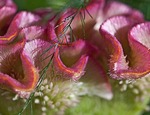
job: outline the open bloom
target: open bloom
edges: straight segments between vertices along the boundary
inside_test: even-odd
[[[64,65],[60,62],[60,50],[65,51],[62,46],[57,40],[55,44],[51,39],[51,35],[56,33],[52,32],[50,27],[48,25],[48,29],[45,25],[38,26],[42,20],[39,15],[36,15],[30,12],[22,11],[23,12],[18,12],[12,20],[9,26],[8,25],[5,32],[1,34],[0,39],[0,89],[8,90],[17,94],[16,96],[23,98],[28,98],[32,92],[35,92],[36,99],[35,100],[35,104],[39,99],[43,98],[43,103],[47,103],[47,107],[53,101],[50,108],[54,108],[56,105],[56,109],[59,108],[61,109],[60,112],[63,111],[67,107],[73,106],[79,101],[76,97],[76,84],[68,80],[72,79],[72,80],[76,81],[85,73],[84,69],[88,60],[88,56],[84,55],[79,58],[81,59],[74,61],[76,62],[68,67]],[[53,64],[45,71],[47,83],[44,82],[41,87],[44,87],[45,90],[40,92],[36,92],[36,88],[40,79],[40,74],[47,66],[52,57],[53,59]],[[79,43],[73,43],[68,45],[72,47],[77,47]],[[50,100],[45,99],[45,97],[50,98]],[[12,0],[9,2],[13,4]],[[41,92],[43,96],[41,98]],[[61,98],[55,98],[59,96]],[[45,50],[50,49],[47,51]],[[13,99],[16,100],[16,98]]]
[[[2,31],[0,38],[0,88],[10,90],[14,92],[21,97],[28,98],[31,92],[35,91],[35,103],[38,103],[42,97],[46,106],[50,106],[51,108],[60,107],[62,102],[65,106],[71,106],[73,102],[77,102],[76,95],[84,94],[84,93],[80,93],[78,88],[74,93],[74,89],[76,85],[74,82],[79,80],[86,86],[85,91],[85,94],[96,95],[107,99],[111,99],[113,95],[110,82],[109,81],[109,75],[116,79],[137,79],[150,73],[149,54],[149,23],[137,24],[143,21],[143,15],[139,12],[123,4],[116,2],[111,2],[107,3],[103,0],[91,0],[87,6],[79,11],[76,9],[69,9],[61,15],[59,19],[53,21],[51,20],[44,25],[40,23],[42,20],[41,16],[28,12],[23,11],[16,14],[14,18],[12,18],[16,11],[16,7],[11,0],[4,0],[5,3],[1,2],[1,7],[0,11],[1,13],[6,6],[12,9],[10,13],[0,18],[0,28]],[[43,74],[43,70],[45,73],[46,77],[39,91],[35,90],[41,79],[39,76]],[[52,58],[52,63],[49,68],[48,65]],[[10,23],[6,23],[4,19],[8,19]],[[56,103],[59,99],[60,103]],[[69,30],[66,28],[72,28]],[[79,87],[81,84],[77,84]]]
[[[107,73],[106,72],[108,68],[108,62],[109,56],[107,50],[106,51],[107,43],[105,46],[101,35],[96,28],[97,24],[101,24],[100,20],[103,20],[114,15],[125,15],[126,17],[134,19],[136,16],[138,20],[132,25],[142,20],[142,15],[140,12],[133,10],[127,6],[123,5],[120,3],[114,2],[104,5],[105,4],[103,0],[92,0],[85,9],[81,9],[81,13],[74,15],[73,21],[70,25],[73,30],[73,33],[78,40],[71,43],[71,37],[68,36],[69,32],[67,34],[60,37],[61,34],[63,34],[63,29],[67,26],[65,21],[64,23],[61,22],[77,11],[74,9],[70,9],[65,13],[61,16],[57,23],[51,22],[48,24],[46,28],[40,29],[41,28],[32,26],[41,20],[39,16],[31,14],[32,13],[22,12],[18,13],[13,19],[7,31],[4,35],[0,37],[1,48],[3,53],[3,49],[7,48],[9,50],[1,55],[1,83],[5,89],[5,87],[21,94],[22,96],[27,94],[24,92],[30,92],[34,90],[39,79],[39,75],[38,71],[41,71],[48,62],[47,60],[54,54],[53,65],[58,74],[61,74],[63,78],[72,79],[75,81],[82,77],[81,81],[87,81],[87,83],[95,84],[96,88],[94,94],[110,99],[112,98],[111,86],[109,82]],[[12,72],[9,70],[13,67],[9,66],[12,64],[11,60],[14,59],[12,55],[16,55],[14,54],[18,55],[18,59],[15,60],[13,65],[17,63],[19,66],[14,67]],[[121,7],[119,11],[113,13],[111,9],[115,6]],[[40,57],[40,53],[49,47],[53,47],[50,50]],[[24,64],[26,59],[23,59],[22,54],[26,57],[30,63],[30,65]],[[39,60],[46,56],[50,57],[45,59],[41,64]],[[83,13],[85,15],[85,19],[83,23],[85,23],[85,28],[82,24]],[[111,72],[111,67],[116,69],[116,64],[115,67],[110,66],[110,70],[111,75],[117,75],[112,73]],[[21,66],[19,74],[15,69],[19,67]],[[25,69],[30,67],[34,68],[29,71]],[[84,38],[87,40],[80,40],[80,38]],[[7,67],[4,63],[8,62]],[[81,23],[77,23],[80,19]],[[82,28],[86,33],[82,32]],[[20,62],[16,61],[20,58]],[[53,28],[58,25],[56,29]],[[92,16],[91,19],[89,12]],[[104,32],[100,32],[104,35]],[[17,44],[23,44],[18,46]],[[124,65],[128,65],[125,62]],[[123,6],[124,10],[121,9]],[[128,68],[125,66],[126,70]],[[110,60],[113,62],[113,59]]]
[[[23,12],[21,12],[17,14],[12,21],[7,31],[4,35],[0,36],[0,58],[0,81],[1,87],[7,89],[12,90],[15,92],[22,93],[27,91],[28,92],[32,91],[35,87],[38,80],[39,74],[38,76],[38,71],[35,67],[33,62],[32,61],[31,56],[30,58],[26,51],[25,53],[24,47],[26,42],[24,36],[19,36],[19,31],[20,33],[21,29],[27,27],[32,24],[38,22],[40,18],[38,16],[34,15],[31,13]]]
[[[64,51],[60,44],[56,43],[55,45],[51,40],[51,37],[46,34],[51,31],[45,27],[39,26],[35,24],[40,22],[40,17],[36,15],[29,12],[19,12],[14,18],[8,28],[8,31],[4,35],[0,37],[0,44],[1,42],[0,49],[0,83],[1,89],[9,90],[17,94],[16,97],[29,98],[30,94],[35,91],[35,104],[39,104],[38,100],[44,100],[39,103],[46,103],[45,106],[49,106],[49,108],[58,108],[62,109],[58,112],[63,112],[66,107],[74,106],[78,101],[76,96],[78,91],[77,87],[79,86],[76,83],[69,81],[71,79],[75,81],[79,79],[84,73],[84,69],[88,60],[88,56],[84,55],[80,57],[81,58],[68,67],[64,66],[60,61],[60,57],[59,52],[60,50]],[[49,68],[45,71],[46,77],[45,82],[42,83],[40,90],[36,91],[35,89],[40,79],[40,74],[46,67]],[[53,64],[49,67],[47,66],[51,59],[53,57]],[[77,48],[77,42],[69,45]],[[55,34],[52,31],[51,34]],[[15,100],[18,98],[12,98]],[[46,90],[42,90],[43,88]],[[41,108],[43,109],[43,105]],[[41,96],[42,93],[42,98]]]
[[[112,63],[114,64],[112,57],[115,57],[116,53],[117,50],[112,48],[109,49],[110,51],[114,52],[114,54],[108,53],[109,43],[108,44],[107,39],[103,39],[103,36],[107,35],[103,32],[99,32],[99,28],[102,24],[101,31],[103,31],[102,28],[103,28],[105,24],[104,20],[108,19],[109,20],[114,17],[115,18],[114,20],[120,15],[130,19],[130,20],[134,20],[133,22],[128,25],[130,25],[129,29],[134,25],[143,21],[143,16],[139,11],[132,9],[129,7],[121,3],[117,2],[111,2],[107,3],[106,4],[104,0],[91,0],[88,5],[84,8],[81,9],[80,13],[75,13],[78,11],[75,9],[70,9],[64,13],[61,17],[58,23],[59,26],[60,24],[61,28],[63,28],[68,25],[68,21],[65,20],[72,16],[73,20],[70,26],[71,28],[70,32],[68,29],[68,32],[64,38],[65,39],[72,39],[74,35],[76,39],[80,40],[81,38],[84,43],[84,47],[80,50],[80,55],[84,54],[84,53],[89,56],[89,59],[85,71],[86,69],[86,74],[79,79],[85,83],[92,84],[90,87],[95,86],[92,93],[101,97],[108,98],[106,99],[111,99],[112,95],[111,86],[108,79],[109,73],[108,75],[109,72],[112,77],[114,75],[111,71],[113,67],[107,67]],[[120,24],[112,22],[111,24],[108,20],[110,25],[109,26],[108,24],[106,29],[110,34],[112,30],[109,30],[111,26],[111,25],[115,25]],[[78,58],[70,54],[74,51],[69,50],[67,53],[68,57],[76,58]],[[126,63],[121,63],[120,66],[117,65],[120,70],[122,66],[127,65]],[[122,32],[127,32],[127,27],[122,29]],[[63,22],[65,23],[61,24],[59,22]],[[63,62],[63,55],[62,57],[62,64]],[[61,32],[64,29],[60,29]],[[114,47],[115,44],[111,45]],[[127,42],[127,39],[124,41]],[[127,47],[126,51],[129,48]],[[136,18],[136,22],[134,19]],[[103,21],[104,23],[103,25],[102,23]],[[124,58],[125,61],[125,57],[121,57]],[[115,31],[114,34],[116,34]]]
[[[38,71],[35,67],[33,62],[32,61],[32,60],[24,50],[24,48],[26,41],[24,37],[25,36],[19,36],[19,32],[24,28],[30,26],[34,24],[40,20],[40,17],[31,13],[27,12],[19,12],[19,13],[15,15],[10,24],[8,27],[6,26],[8,29],[4,32],[6,33],[1,33],[0,40],[0,65],[0,80],[1,88],[6,89],[8,89],[20,94],[23,96],[25,96],[27,95],[23,93],[25,92],[29,92],[32,91],[35,87],[39,78]],[[6,4],[1,9],[2,12],[4,8],[5,10],[3,11],[7,11],[7,7],[9,8],[10,12],[8,13],[4,13],[3,20],[0,21],[2,24],[7,18],[11,19],[10,16],[11,18],[14,14],[16,10],[16,8],[12,1],[11,0],[7,0],[0,3]],[[3,30],[4,25],[3,27],[1,27]]]
[[[107,47],[107,51],[109,55],[111,55],[109,63],[110,76],[116,79],[136,79],[142,77],[149,74],[150,70],[149,59],[149,52],[148,39],[149,39],[148,35],[149,27],[147,23],[141,24],[139,24],[132,28],[135,22],[132,19],[120,16],[112,18],[111,18],[104,22],[101,27],[100,31],[101,33],[104,37],[104,43],[109,44]]]

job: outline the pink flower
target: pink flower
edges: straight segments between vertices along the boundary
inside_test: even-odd
[[[119,73],[117,75],[115,69],[119,69],[120,70],[123,66],[126,70],[128,68],[126,62],[125,64],[126,57],[122,56],[120,60],[118,58],[118,64],[111,58],[118,54],[116,53],[118,49],[119,51],[117,52],[122,52],[115,45],[119,43],[114,44],[113,43],[111,48],[109,42],[108,37],[112,31],[116,31],[115,30],[115,27],[120,26],[121,24],[121,18],[119,24],[117,23],[113,23],[116,21],[108,21],[112,19],[113,19],[117,21],[117,19],[120,15],[133,21],[128,25],[130,25],[129,29],[134,26],[134,25],[143,21],[143,16],[140,12],[129,7],[121,3],[117,2],[111,2],[107,3],[106,4],[104,0],[91,0],[91,2],[84,8],[82,8],[80,12],[76,13],[77,12],[79,12],[75,9],[70,9],[63,14],[57,24],[61,26],[59,31],[63,31],[63,28],[69,24],[69,17],[73,18],[71,25],[70,23],[71,30],[68,30],[66,36],[62,39],[72,39],[71,36],[71,32],[72,30],[72,34],[77,40],[83,39],[84,44],[85,44],[83,48],[81,50],[81,54],[79,55],[85,54],[90,57],[89,58],[86,68],[86,72],[84,76],[81,77],[80,81],[83,81],[91,84],[91,83],[98,87],[98,90],[96,91],[96,95],[109,99],[113,98],[112,97],[111,85],[108,78],[110,73],[110,76],[117,76]],[[107,28],[105,30],[108,34],[107,35],[104,31],[104,27],[106,22],[110,24],[107,24]],[[121,31],[125,33],[127,31],[127,28],[123,28]],[[71,52],[73,51],[68,51],[67,54],[68,56],[69,54],[71,59]],[[116,24],[113,30],[111,30],[111,29],[114,24]],[[99,29],[97,29],[101,26],[101,31],[99,34]],[[112,65],[110,64],[115,64],[115,66],[111,67],[108,65]],[[122,20],[123,24],[127,23],[125,22],[127,21],[123,22],[124,18]],[[107,18],[109,20],[105,22],[104,22]],[[114,69],[115,72],[110,72]],[[108,53],[110,51],[115,53]],[[117,49],[113,49],[114,46]],[[125,36],[121,34],[120,36]],[[103,39],[105,37],[108,39]],[[127,39],[124,41],[127,42]],[[127,47],[126,51],[129,48]],[[106,49],[108,48],[109,50]],[[123,55],[123,50],[122,53]],[[121,74],[120,77],[122,76]]]
[[[64,65],[60,60],[60,50],[62,51],[66,50],[66,46],[68,46],[68,44],[71,49],[72,48],[76,47],[77,49],[74,51],[75,55],[78,51],[78,47],[78,43],[83,41],[77,41],[77,43],[66,44],[64,47],[57,41],[56,43],[52,43],[51,36],[52,35],[50,34],[55,35],[55,34],[54,30],[53,33],[50,28],[50,27],[47,28],[43,26],[38,26],[37,23],[40,24],[41,19],[39,16],[32,13],[23,11],[24,12],[21,12],[17,13],[11,22],[6,32],[1,36],[0,37],[0,85],[2,89],[5,89],[10,90],[25,98],[28,98],[29,94],[35,89],[39,80],[39,76],[40,76],[39,72],[43,70],[46,67],[50,60],[53,56],[54,55],[53,63],[55,70],[59,74],[62,76],[62,79],[72,79],[75,81],[79,79],[84,73],[84,69],[86,65],[88,58],[89,57],[85,55],[81,56],[77,62],[75,62],[69,66]],[[47,71],[47,74],[51,73],[53,68],[54,67],[50,67]],[[49,51],[45,52],[47,48],[52,47]],[[49,34],[46,33],[48,32]]]
[[[135,26],[134,27],[132,26],[136,24],[135,23],[133,19],[121,16],[117,16],[119,17],[114,17],[109,19],[102,24],[100,31],[103,36],[104,43],[109,44],[106,49],[107,49],[108,55],[111,55],[109,63],[110,76],[116,79],[136,79],[142,77],[149,74],[150,70],[149,58],[149,33],[150,29],[149,27],[149,23],[145,23],[139,24]]]
[[[23,92],[29,92],[33,91],[36,86],[39,76],[38,71],[35,66],[29,54],[25,51],[26,40],[23,35],[22,37],[19,33],[22,29],[39,21],[40,19],[39,17],[31,13],[25,12],[20,12],[14,17],[6,33],[2,36],[0,36],[0,80],[1,88],[6,89],[8,89],[20,94],[26,97],[26,94]]]
[[[40,73],[47,65],[52,58],[54,59],[51,67],[47,69],[46,75],[50,75],[53,70],[64,79],[70,79],[74,81],[80,80],[95,87],[92,93],[99,96],[109,99],[111,99],[113,94],[112,93],[111,85],[109,81],[109,73],[111,77],[119,79],[133,79],[141,77],[149,73],[149,67],[147,61],[149,57],[144,55],[148,55],[148,51],[138,44],[135,43],[135,41],[142,42],[137,40],[137,31],[142,31],[135,29],[130,30],[133,26],[143,21],[143,15],[138,11],[118,2],[111,2],[107,3],[103,0],[91,0],[87,6],[79,11],[76,9],[69,9],[61,15],[60,19],[56,20],[50,20],[46,25],[42,25],[42,20],[41,16],[45,15],[45,13],[39,16],[29,12],[20,12],[15,15],[10,24],[6,32],[0,36],[0,54],[0,80],[1,88],[8,89],[13,91],[17,93],[22,97],[28,97],[31,92],[35,89],[39,80]],[[12,1],[9,1],[11,8],[14,8],[14,12],[10,15],[12,17],[16,10],[16,8]],[[101,25],[100,33],[98,29]],[[140,51],[145,53],[139,54]],[[145,61],[141,60],[145,57]],[[129,31],[129,37],[127,37]],[[66,28],[71,28],[70,30]],[[136,21],[133,19],[137,19]],[[133,62],[133,58],[135,58]],[[143,67],[143,69],[139,68]]]
[[[12,19],[12,18],[16,12],[17,9],[16,6],[12,1],[13,0],[1,0],[0,5],[0,15],[1,13],[0,20],[0,35],[2,35],[6,30],[6,29],[10,23]]]

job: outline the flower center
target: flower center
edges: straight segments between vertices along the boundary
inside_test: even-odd
[[[20,55],[19,54],[15,55],[17,54],[13,54],[8,56],[4,59],[3,60],[0,66],[0,68],[1,72],[8,75],[13,78],[17,80],[22,80],[24,77],[23,73],[22,64],[20,57]]]

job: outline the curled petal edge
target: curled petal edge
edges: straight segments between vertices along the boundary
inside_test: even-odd
[[[105,27],[103,27],[107,22],[113,19],[116,19],[115,22],[112,24],[111,22],[111,25],[113,25],[118,23],[116,20],[120,19],[122,19],[121,21],[121,23],[124,18],[127,22],[128,22],[126,26],[131,25],[135,25],[131,23],[127,17],[116,16],[109,19],[105,22],[102,25],[100,31],[103,36],[105,40],[109,41],[113,48],[115,49],[113,54],[112,53],[109,55],[113,55],[110,58],[111,58],[110,63],[110,76],[116,79],[137,79],[143,77],[148,74],[149,74],[150,70],[149,61],[150,57],[149,53],[148,48],[143,45],[136,39],[139,39],[131,35],[133,32],[132,26],[128,28],[130,29],[128,30],[129,34],[127,38],[129,43],[128,42],[128,47],[130,47],[130,51],[131,50],[129,55],[126,55],[130,57],[129,64],[126,62],[126,58],[124,55],[123,49],[122,45],[118,39],[115,35],[114,33],[116,33],[119,29],[120,28],[115,28],[115,30],[108,32]],[[107,24],[108,28],[110,25],[108,26]],[[147,60],[147,62],[144,61]],[[121,25],[120,27],[122,27]],[[140,34],[140,31],[139,32]]]
[[[34,66],[27,55],[24,52],[20,55],[21,59],[24,72],[24,76],[26,76],[20,81],[18,81],[10,76],[6,74],[0,73],[0,84],[1,88],[2,88],[6,89],[11,90],[19,94],[22,94],[19,96],[25,97],[23,96],[27,96],[24,98],[28,98],[29,95],[27,94],[30,94],[35,88],[38,81],[39,77],[38,71]]]
[[[70,78],[75,81],[78,81],[76,80],[80,79],[80,77],[84,75],[85,71],[84,70],[86,66],[88,60],[88,56],[82,55],[78,61],[71,67],[66,67],[63,63],[60,58],[59,52],[59,48],[57,48],[55,52],[54,59],[54,64],[56,68],[59,73],[62,73],[64,78],[69,78],[70,80]]]
[[[40,17],[29,12],[21,11],[23,12],[18,13],[14,18],[11,23],[5,35],[1,36],[0,37],[0,44],[5,44],[9,43],[15,39],[20,31],[20,30],[33,24],[39,21],[40,19]]]

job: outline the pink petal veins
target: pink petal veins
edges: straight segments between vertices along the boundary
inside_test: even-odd
[[[17,36],[19,32],[22,28],[28,27],[30,25],[34,24],[40,20],[40,18],[38,16],[28,12],[23,11],[25,12],[21,12],[16,15],[12,21],[5,35],[1,36],[0,37],[0,44],[4,44],[9,43],[14,40]]]

